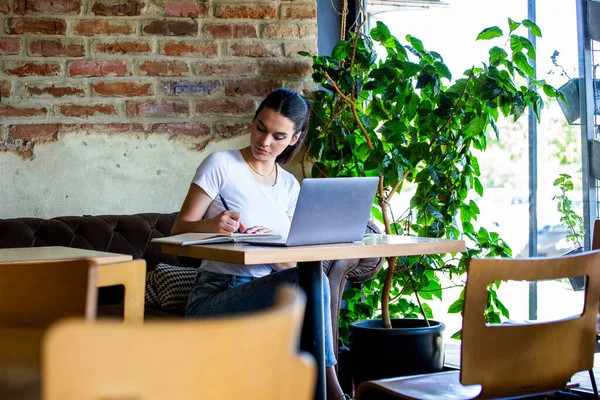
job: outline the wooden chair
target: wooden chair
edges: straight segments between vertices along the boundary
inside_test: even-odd
[[[43,329],[60,319],[70,317],[84,317],[88,319],[94,319],[96,314],[97,300],[96,278],[97,268],[94,262],[86,260],[68,261],[11,263],[0,263],[0,327],[7,328],[34,328]]]
[[[473,259],[469,262],[464,307],[461,354],[461,370],[423,375],[364,382],[357,390],[357,399],[371,399],[383,392],[398,398],[411,399],[460,399],[514,397],[562,390],[575,372],[592,369],[595,345],[597,304],[600,293],[600,250],[559,258],[504,259]],[[487,286],[494,281],[519,280],[534,281],[576,276],[587,275],[584,310],[582,314],[556,321],[527,324],[486,325],[483,312],[488,297]]]
[[[45,400],[138,399],[150,400],[176,399],[180,400],[195,399],[309,399],[315,394],[316,368],[314,359],[306,353],[298,353],[300,329],[304,312],[305,296],[297,289],[283,286],[277,295],[275,303],[271,308],[253,313],[189,321],[149,322],[143,325],[127,325],[110,322],[99,322],[92,324],[75,321],[63,322],[50,329],[43,345],[43,392]]]
[[[71,317],[81,317],[92,321],[96,315],[97,292],[96,285],[96,266],[92,261],[78,260],[54,262],[23,262],[0,263],[0,399],[27,399],[39,398],[40,386],[40,352],[41,342],[45,329],[58,320]]]

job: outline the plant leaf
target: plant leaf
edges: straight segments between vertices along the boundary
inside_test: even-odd
[[[497,65],[501,62],[499,61],[505,60],[508,56],[507,52],[503,49],[497,46],[495,46],[490,49],[489,54],[489,61],[490,65]]]
[[[512,59],[514,63],[530,77],[534,77],[534,69],[528,61],[526,56],[521,52],[515,52],[517,53],[513,53]]]
[[[346,41],[339,41],[334,47],[332,51],[332,56],[335,60],[340,61],[344,59],[348,56],[347,48],[348,46],[348,42]]]
[[[499,27],[495,26],[491,27],[486,28],[479,33],[476,40],[488,40],[499,37],[503,36],[503,32],[502,31]]]
[[[522,24],[518,22],[513,20],[510,18],[508,18],[509,26],[510,30],[510,34],[511,33],[517,29],[517,28]]]
[[[429,305],[426,303],[422,303],[422,308],[425,315],[428,319],[432,319],[434,316],[433,317],[433,312]]]
[[[532,21],[528,19],[523,19],[522,24],[528,28],[533,35],[541,38],[542,37],[542,33],[539,27]]]
[[[464,299],[461,298],[461,299],[456,300],[455,302],[450,305],[447,312],[451,314],[460,313],[462,313],[464,304]]]

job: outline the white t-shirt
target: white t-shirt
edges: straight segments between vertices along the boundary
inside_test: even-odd
[[[240,212],[241,220],[246,227],[263,226],[286,238],[289,232],[291,218],[294,212],[300,188],[299,184],[294,176],[277,165],[277,180],[275,186],[267,186],[258,182],[246,164],[239,150],[228,150],[213,152],[201,163],[197,170],[192,182],[200,187],[213,199],[202,219],[211,219],[225,210],[219,195],[223,196],[230,210]],[[232,275],[261,277],[270,273],[272,268],[268,265],[245,265],[203,260],[200,269],[207,271]]]

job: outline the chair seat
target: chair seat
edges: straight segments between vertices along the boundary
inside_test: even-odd
[[[415,400],[419,399],[424,400],[437,400],[441,399],[450,400],[464,400],[476,398],[481,392],[481,385],[471,385],[465,386],[460,383],[460,371],[449,371],[437,373],[369,381],[361,384],[357,392],[357,398],[366,400],[370,398],[369,393],[373,391],[382,391],[395,397],[403,399]]]

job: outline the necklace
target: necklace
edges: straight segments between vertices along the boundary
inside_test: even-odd
[[[276,168],[275,162],[273,165],[273,169],[267,174],[263,174],[258,171],[251,165],[247,159],[246,150],[248,148],[245,148],[244,151],[244,160],[246,163],[251,169],[253,171],[257,174],[263,177],[268,177],[272,175]]]
[[[246,152],[247,148],[244,148],[241,153],[244,160],[248,167],[257,174],[263,177],[268,177],[273,174],[274,170],[275,172],[275,179],[272,185],[273,186],[275,186],[277,182],[278,176],[278,171],[276,167],[276,163],[274,163],[273,168],[270,173],[266,174],[262,174],[252,167],[252,165],[248,162]],[[255,178],[255,181],[258,185],[258,183]]]

